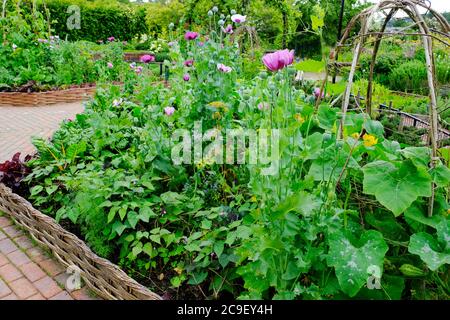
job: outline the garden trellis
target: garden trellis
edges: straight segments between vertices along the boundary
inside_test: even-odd
[[[381,0],[376,4],[362,11],[350,21],[336,47],[334,57],[332,57],[331,65],[339,65],[335,60],[340,48],[342,48],[347,40],[354,41],[353,58],[346,88],[343,96],[341,124],[339,130],[339,135],[342,136],[342,130],[348,108],[350,101],[351,90],[357,65],[363,48],[367,43],[370,36],[375,36],[373,52],[369,71],[366,104],[366,112],[371,115],[373,77],[374,69],[380,44],[384,37],[397,36],[421,36],[425,55],[430,103],[429,111],[430,123],[430,130],[429,137],[431,142],[432,154],[430,166],[434,167],[439,159],[437,154],[438,146],[437,142],[438,132],[438,122],[437,99],[435,69],[432,41],[434,39],[449,46],[449,43],[441,38],[450,38],[450,25],[442,15],[430,7],[430,3],[424,0]],[[388,24],[397,12],[403,12],[414,22],[410,25],[396,32],[386,32],[386,28]],[[419,11],[419,8],[424,8],[436,19],[438,24],[442,30],[437,30],[430,28]],[[380,13],[384,14],[384,18],[380,30],[374,32],[369,29],[373,26],[375,16]],[[434,186],[432,186],[432,193],[429,204],[428,212],[430,216],[433,212],[434,192]],[[358,21],[361,26],[359,33],[355,36],[350,38],[350,33],[357,23]],[[418,31],[412,29],[416,27]]]

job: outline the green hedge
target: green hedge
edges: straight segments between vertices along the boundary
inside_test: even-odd
[[[111,36],[123,41],[128,41],[138,35],[147,33],[146,14],[144,7],[127,5],[111,1],[89,2],[85,0],[46,0],[45,3],[50,13],[51,21],[51,25],[54,30],[54,34],[72,41],[81,40],[86,40],[95,42],[99,40],[105,40]],[[66,23],[71,14],[66,12],[69,5],[78,5],[80,8],[80,14],[81,20],[80,29],[69,30]],[[41,2],[41,10],[45,10],[43,5]]]

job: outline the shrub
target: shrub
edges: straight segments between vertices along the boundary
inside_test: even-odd
[[[412,60],[401,65],[395,68],[389,76],[389,84],[391,89],[399,91],[411,92],[416,93],[423,94],[428,91],[427,86],[427,75],[425,66],[423,62],[416,60]]]
[[[51,23],[54,33],[69,40],[87,40],[95,42],[106,39],[113,36],[117,39],[128,41],[137,36],[147,33],[147,28],[145,20],[145,11],[142,7],[127,5],[115,2],[92,2],[84,0],[49,0],[46,5],[50,13]],[[66,12],[69,5],[78,5],[80,9],[81,22],[80,29],[69,30],[66,23],[71,14]],[[43,5],[40,10],[44,10]]]

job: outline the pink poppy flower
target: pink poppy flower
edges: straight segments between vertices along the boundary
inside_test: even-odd
[[[239,14],[235,14],[231,16],[231,20],[236,23],[242,23],[246,21],[246,16],[244,16]]]
[[[138,66],[133,70],[138,74],[142,73],[143,69],[143,67],[142,66]]]
[[[189,41],[191,40],[195,40],[198,36],[198,33],[197,32],[187,31],[185,34],[185,39]]]
[[[324,92],[321,92],[321,89],[317,87],[315,89],[314,87],[313,93],[316,99],[317,99],[320,95],[322,99],[324,96]]]
[[[115,41],[115,37],[111,36],[112,37],[108,37],[107,39],[110,43],[111,42]]]
[[[171,106],[169,107],[165,107],[164,109],[164,113],[168,116],[172,116],[174,114],[175,110],[175,108]]]
[[[232,34],[233,32],[233,28],[231,24],[228,24],[226,28],[225,27],[224,32],[228,34]]]
[[[190,75],[188,74],[184,74],[183,79],[185,81],[189,81],[190,79]]]
[[[189,67],[193,66],[194,62],[194,61],[193,59],[189,59],[189,60],[184,61],[184,65],[187,67]]]
[[[221,63],[220,63],[218,64],[217,65],[217,69],[222,72],[226,73],[230,73],[232,70],[232,68]]]
[[[280,70],[289,65],[293,63],[294,57],[294,50],[289,51],[288,49],[283,49],[285,50],[279,50],[275,52],[267,54],[263,56],[262,60],[265,66],[271,71],[276,71]]]
[[[269,109],[270,107],[270,105],[266,102],[262,102],[258,104],[257,107],[260,110]]]
[[[144,55],[140,57],[140,61],[144,63],[154,62],[155,60],[155,56],[146,54],[147,55]]]
[[[107,65],[108,68],[113,68],[113,64],[110,62],[108,62]]]

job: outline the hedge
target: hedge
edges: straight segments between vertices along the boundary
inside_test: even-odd
[[[46,0],[45,4],[50,13],[51,25],[54,30],[54,34],[72,41],[81,40],[86,40],[96,42],[100,40],[104,41],[111,36],[123,41],[129,41],[135,37],[148,32],[146,22],[146,13],[145,8],[138,6],[134,6],[123,4],[116,2],[89,2],[85,0]],[[78,5],[80,8],[80,16],[81,20],[80,29],[68,30],[66,22],[72,13],[67,13],[67,10],[70,5]],[[46,11],[43,1],[40,7],[41,10]]]

